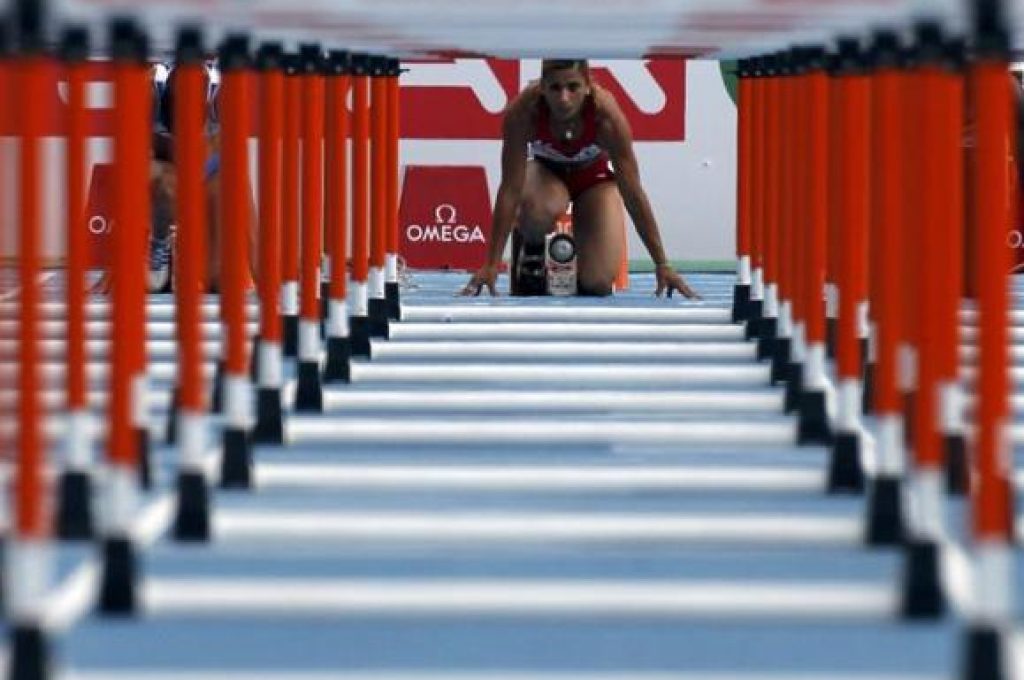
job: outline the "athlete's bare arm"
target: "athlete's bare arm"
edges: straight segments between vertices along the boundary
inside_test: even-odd
[[[532,114],[539,92],[538,88],[532,87],[524,91],[510,104],[503,122],[501,165],[501,179],[496,197],[487,260],[462,291],[462,295],[478,295],[486,288],[492,295],[496,294],[496,281],[506,243],[511,232],[522,197],[527,165],[527,147],[533,123]]]
[[[657,281],[656,294],[660,296],[662,292],[667,292],[670,297],[675,290],[690,298],[698,297],[682,277],[673,270],[668,261],[654,214],[640,178],[639,165],[634,152],[632,134],[628,121],[613,97],[603,89],[594,87],[594,95],[598,113],[597,126],[597,143],[607,151],[614,167],[617,185],[627,211],[632,219],[639,235],[655,264]]]

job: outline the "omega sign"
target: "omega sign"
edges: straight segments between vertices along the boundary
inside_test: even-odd
[[[410,268],[475,270],[485,261],[490,231],[492,210],[484,166],[420,166],[412,165],[405,168],[400,208],[400,222],[403,226],[400,251]]]
[[[409,242],[459,243],[471,243],[475,242],[486,243],[483,230],[479,224],[471,226],[458,221],[458,209],[452,204],[445,203],[438,205],[434,210],[434,224],[409,224],[406,228],[406,237]]]

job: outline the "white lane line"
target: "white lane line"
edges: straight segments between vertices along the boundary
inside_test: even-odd
[[[42,407],[47,410],[54,410],[66,408],[66,398],[64,389],[60,386],[54,386],[39,392]],[[158,389],[150,391],[148,400],[151,408],[164,411],[170,407],[172,395],[169,390]],[[87,392],[86,396],[88,405],[93,408],[105,407],[109,401],[110,395],[108,391],[95,390]],[[12,408],[18,403],[18,392],[9,390],[0,390],[0,411]]]
[[[471,381],[555,383],[561,385],[586,384],[615,382],[653,386],[685,387],[694,385],[723,386],[767,386],[770,373],[770,365],[682,365],[620,364],[595,365],[518,363],[514,364],[462,363],[434,363],[429,365],[357,363],[352,364],[352,380],[359,382],[414,382],[418,381],[447,382]]]
[[[559,342],[441,341],[385,341],[373,340],[371,353],[374,359],[492,359],[513,359],[530,360],[547,359],[580,360],[606,360],[643,359],[651,361],[690,360],[755,360],[757,348],[751,343],[729,343],[631,342]]]
[[[150,362],[147,366],[147,374],[151,379],[168,381],[177,378],[178,372],[177,362]],[[63,384],[67,376],[67,367],[59,363],[46,363],[39,366],[37,374],[42,381]],[[85,364],[86,379],[92,381],[100,381],[107,380],[112,370],[108,362],[90,361]],[[0,363],[0,381],[8,381],[16,379],[19,372],[18,365],[11,363]],[[214,376],[215,367],[213,361],[204,361],[202,365],[202,372],[204,379],[210,379]]]
[[[488,515],[477,512],[407,513],[259,511],[222,509],[213,517],[216,540],[239,541],[264,540],[283,543],[291,541],[333,540],[445,542],[478,541],[509,542],[545,542],[686,543],[768,545],[830,545],[853,546],[863,542],[863,522],[857,517],[821,517],[810,515],[751,515],[679,514],[507,513]]]
[[[511,306],[496,306],[486,304],[478,306],[458,305],[439,306],[419,305],[402,306],[402,322],[502,322],[519,321],[550,322],[659,323],[726,324],[731,323],[731,310],[693,307],[657,308],[597,307]]]
[[[177,340],[169,340],[149,339],[146,343],[146,352],[148,360],[161,359],[177,359],[180,345]],[[44,361],[62,360],[66,362],[67,354],[67,343],[65,338],[41,340],[38,345]],[[86,350],[87,356],[95,360],[104,360],[109,359],[111,348],[111,341],[103,339],[91,339],[86,341]],[[213,357],[220,356],[221,344],[219,340],[210,340],[202,343],[202,350],[204,355]],[[18,346],[18,341],[0,339],[0,356],[12,356]]]
[[[528,491],[535,492],[641,490],[694,491],[727,489],[740,491],[803,492],[813,493],[824,488],[823,472],[808,469],[667,467],[527,466],[464,466],[309,464],[264,463],[257,464],[255,471],[256,483],[263,488],[294,487],[332,489],[422,489]]]
[[[60,680],[946,680],[945,676],[886,674],[868,671],[861,674],[813,673],[798,672],[724,673],[715,671],[685,672],[631,672],[627,674],[611,672],[569,672],[552,674],[543,672],[532,673],[517,671],[489,670],[483,674],[459,671],[335,671],[327,672],[307,671],[238,671],[197,669],[165,672],[142,669],[93,669],[82,671],[69,670],[59,676]]]
[[[550,323],[503,323],[471,322],[435,323],[424,322],[413,324],[396,324],[391,327],[391,338],[401,340],[466,339],[476,338],[529,339],[550,338],[564,340],[579,340],[586,339],[598,341],[645,340],[743,341],[745,332],[743,326],[719,324],[670,325],[638,324],[600,324]]]
[[[418,580],[189,578],[175,579],[150,577],[142,587],[143,610],[149,616],[230,616],[271,615],[282,619],[316,616],[350,617],[363,615],[440,616],[486,615],[493,616],[586,616],[691,618],[726,620],[741,618],[784,620],[824,619],[849,620],[892,620],[898,613],[897,589],[890,585],[851,582],[819,583],[691,581],[663,583],[619,581],[527,580]]]
[[[796,423],[782,419],[770,422],[675,422],[653,421],[629,422],[562,420],[557,421],[516,418],[468,421],[394,419],[350,418],[328,418],[295,414],[285,424],[287,443],[343,443],[431,444],[458,443],[485,446],[492,444],[536,444],[593,445],[616,444],[761,448],[796,445]]]
[[[426,413],[441,411],[456,411],[468,413],[497,412],[518,409],[561,413],[598,411],[703,413],[716,412],[781,414],[784,404],[784,395],[778,391],[749,392],[671,391],[552,390],[542,391],[518,390],[462,390],[421,392],[402,390],[355,391],[348,389],[335,389],[328,386],[324,393],[324,411],[340,411],[348,413],[359,411],[416,411]]]

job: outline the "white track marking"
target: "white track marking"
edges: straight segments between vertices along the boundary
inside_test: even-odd
[[[285,542],[311,540],[330,540],[446,542],[546,542],[683,543],[770,545],[830,545],[853,546],[862,542],[863,526],[859,517],[837,518],[786,515],[644,514],[534,513],[481,515],[451,512],[439,513],[296,512],[246,511],[223,509],[213,517],[215,534],[222,541],[264,541]]]
[[[256,468],[256,483],[262,488],[290,487],[332,489],[427,489],[542,492],[640,490],[690,491],[721,490],[813,493],[824,488],[824,475],[820,471],[804,469],[748,468],[652,467],[479,466],[377,465],[260,463]]]
[[[462,443],[483,446],[490,444],[512,444],[525,445],[535,443],[578,445],[623,444],[681,446],[760,447],[796,446],[796,424],[788,420],[773,422],[652,422],[584,421],[545,421],[516,418],[505,418],[494,421],[405,420],[398,424],[394,419],[340,418],[294,415],[286,422],[286,439],[291,444],[344,442],[348,443],[419,444]]]
[[[550,383],[564,385],[616,382],[632,384],[642,383],[648,386],[685,387],[704,384],[710,387],[733,386],[767,386],[770,370],[768,365],[677,365],[623,364],[589,365],[526,363],[505,364],[440,362],[428,364],[390,364],[356,363],[352,364],[352,379],[356,382],[407,382],[428,381],[442,383],[466,381]]]
[[[551,390],[547,391],[513,390],[449,390],[424,393],[415,391],[389,390],[358,391],[342,389],[326,389],[324,393],[324,410],[350,413],[357,411],[414,411],[426,413],[440,411],[458,411],[464,413],[498,412],[516,409],[561,413],[599,411],[662,413],[669,412],[688,413],[719,412],[726,410],[735,413],[781,413],[784,405],[784,395],[775,391],[754,392],[666,391]]]
[[[373,360],[390,359],[512,359],[529,361],[542,359],[575,360],[648,360],[652,362],[665,362],[675,360],[743,360],[753,362],[756,357],[756,346],[747,343],[677,342],[643,343],[583,342],[559,342],[541,341],[537,342],[463,341],[375,341],[371,342]]]
[[[731,311],[726,309],[686,307],[666,308],[567,307],[541,306],[494,306],[490,305],[472,306],[409,306],[402,307],[402,322],[523,322],[628,323],[673,324],[687,323],[694,324],[731,324]]]
[[[663,583],[618,581],[526,580],[354,580],[332,579],[173,579],[149,578],[142,588],[143,609],[150,616],[232,616],[269,615],[281,618],[299,618],[323,616],[349,617],[364,615],[440,616],[584,616],[692,618],[727,620],[739,618],[783,620],[825,619],[886,621],[896,617],[898,610],[897,588],[882,584],[846,583],[803,584],[796,583],[696,581]]]
[[[469,322],[465,323],[425,323],[395,324],[391,330],[391,338],[398,340],[414,340],[490,338],[537,340],[547,338],[562,340],[661,340],[742,341],[744,337],[743,326],[720,324],[686,324],[666,325],[644,324],[508,323]]]

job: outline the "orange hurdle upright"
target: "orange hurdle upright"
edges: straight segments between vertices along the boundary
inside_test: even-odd
[[[283,442],[283,422],[281,392],[283,381],[283,327],[279,294],[281,289],[282,159],[284,104],[283,54],[280,44],[266,43],[259,48],[256,66],[260,75],[259,180],[258,208],[260,324],[256,423],[253,432],[253,442],[263,444],[279,444]]]
[[[779,150],[786,150],[779,155],[778,199],[775,203],[777,232],[776,246],[776,297],[778,306],[775,338],[771,345],[768,358],[771,363],[770,383],[777,384],[785,380],[791,354],[793,315],[793,289],[792,282],[794,275],[794,221],[796,196],[794,182],[796,167],[796,155],[794,151],[795,133],[796,55],[794,49],[778,55],[779,85],[779,111],[777,135]]]
[[[745,337],[749,340],[759,337],[764,301],[763,254],[764,246],[764,224],[766,209],[766,194],[765,189],[767,126],[766,83],[763,56],[752,60],[750,66],[751,83],[750,88],[751,101],[750,106],[751,130],[750,151],[751,169],[750,194],[750,254],[751,276],[750,299],[748,304]]]
[[[83,220],[85,207],[85,155],[86,113],[84,97],[89,41],[85,29],[73,28],[66,31],[61,41],[61,52],[67,75],[67,161],[66,190],[67,278],[66,291],[67,339],[67,425],[65,466],[59,480],[56,515],[56,533],[62,539],[80,540],[93,537],[95,529],[92,508],[93,491],[89,469],[93,462],[92,416],[86,402],[86,289],[87,243]]]
[[[12,527],[6,562],[7,592],[6,608],[9,617],[11,653],[9,676],[13,678],[34,677],[50,668],[49,645],[44,627],[44,611],[53,569],[44,478],[45,455],[40,398],[40,298],[39,267],[42,225],[41,149],[42,123],[47,113],[47,62],[41,26],[19,15],[20,55],[14,62],[12,92],[22,99],[14,116],[21,149],[18,164],[20,187],[18,234],[19,238],[19,281],[21,286],[17,335],[18,399],[17,460],[14,471]]]
[[[369,116],[369,58],[367,54],[355,53],[351,58],[352,117],[351,168],[351,201],[352,205],[351,226],[352,264],[349,307],[352,355],[362,357],[370,357],[370,343],[368,283],[370,253],[369,196],[370,127]]]
[[[800,380],[801,388],[797,404],[799,417],[798,438],[801,443],[825,443],[831,438],[831,427],[827,418],[826,396],[829,385],[826,369],[826,325],[823,295],[825,284],[827,237],[830,212],[830,129],[830,78],[826,71],[828,60],[824,48],[809,48],[806,54],[806,161],[804,190],[806,197],[804,214],[806,239],[804,265],[804,279],[801,285],[802,306],[806,330],[806,355]]]
[[[300,79],[302,83],[302,123],[301,127],[302,169],[301,251],[299,344],[297,369],[298,377],[294,406],[296,411],[320,412],[323,408],[322,383],[320,366],[321,340],[320,276],[319,271],[322,259],[324,199],[323,184],[324,89],[323,76],[323,57],[319,45],[303,45],[300,49]]]
[[[210,536],[209,493],[204,472],[208,425],[203,386],[202,314],[201,308],[206,276],[203,265],[208,260],[206,194],[204,183],[204,168],[206,160],[205,122],[206,118],[206,78],[201,38],[197,30],[187,29],[179,33],[176,54],[176,89],[173,101],[174,157],[177,188],[177,247],[179,256],[174,258],[176,283],[175,288],[176,316],[178,332],[179,409],[177,414],[181,461],[178,479],[178,504],[173,533],[176,539],[187,541],[206,541]]]
[[[282,155],[281,278],[281,309],[283,328],[283,353],[291,359],[297,356],[298,344],[299,288],[299,151],[301,104],[301,85],[298,73],[298,55],[288,54],[283,57],[285,71],[284,86],[284,105]]]
[[[348,382],[350,377],[351,342],[349,324],[347,277],[349,194],[348,154],[349,116],[347,99],[350,88],[350,54],[344,51],[331,51],[329,58],[329,76],[327,86],[327,165],[325,174],[328,200],[325,230],[330,262],[330,275],[327,326],[327,357],[323,376],[324,382]]]
[[[111,337],[118,341],[111,343],[111,369],[108,436],[109,464],[107,498],[109,510],[103,541],[103,565],[98,606],[102,613],[123,615],[135,612],[137,607],[135,550],[131,539],[131,527],[138,499],[137,483],[141,451],[134,430],[137,405],[145,402],[144,375],[139,372],[146,341],[145,318],[146,243],[150,222],[149,182],[151,101],[148,62],[148,42],[130,20],[117,20],[112,23],[112,51],[115,91],[114,124],[114,178],[119,189],[114,197],[114,219],[120,227],[112,231],[112,314]]]
[[[870,131],[870,82],[867,56],[856,39],[844,39],[839,42],[836,82],[838,93],[836,116],[841,146],[833,150],[837,155],[837,184],[830,186],[838,218],[836,222],[838,252],[836,286],[838,293],[838,309],[836,343],[837,401],[836,435],[829,468],[827,487],[830,493],[861,491],[865,482],[861,461],[862,361],[863,331],[867,315],[866,278],[869,223]]]
[[[388,121],[390,110],[388,98],[388,83],[387,78],[388,58],[375,56],[370,58],[370,73],[371,95],[370,130],[371,141],[370,172],[371,209],[370,220],[370,262],[368,286],[369,304],[369,333],[372,338],[387,338],[389,334],[388,311],[385,288],[385,271],[387,244],[392,226],[392,211],[388,205],[389,159]]]
[[[401,67],[399,59],[389,59],[386,73],[387,91],[387,190],[386,202],[388,226],[387,230],[385,295],[387,302],[388,320],[397,321],[401,318],[400,290],[398,264],[399,240],[399,195],[400,151],[400,83]]]
[[[751,293],[751,241],[752,175],[754,170],[752,160],[752,147],[754,142],[753,119],[753,94],[754,82],[752,78],[750,59],[741,59],[738,64],[739,89],[737,107],[738,164],[737,169],[737,225],[736,244],[737,266],[732,305],[732,319],[734,323],[745,322],[749,317],[750,312],[749,308]]]
[[[250,488],[252,481],[252,458],[249,432],[252,419],[252,387],[249,375],[248,340],[246,329],[246,294],[249,277],[246,265],[252,217],[249,198],[251,194],[248,166],[249,94],[249,53],[248,38],[243,35],[231,35],[222,43],[219,53],[222,82],[221,170],[220,177],[222,194],[233,199],[220,201],[220,216],[223,232],[220,243],[220,301],[221,317],[226,327],[223,356],[225,361],[223,402],[225,419],[222,438],[221,486],[225,488]]]
[[[896,33],[886,31],[876,34],[873,47],[876,63],[876,71],[872,104],[874,172],[872,186],[872,214],[877,234],[885,236],[872,242],[876,294],[872,300],[875,329],[875,363],[871,410],[876,418],[877,473],[871,480],[868,499],[867,539],[870,545],[898,545],[903,541],[905,532],[902,492],[902,477],[905,464],[903,404],[899,372],[900,345],[903,335],[904,297],[901,291],[905,243],[904,228],[906,209],[903,195],[905,118],[903,104],[900,44]]]
[[[1010,642],[1004,638],[1011,633],[1014,616],[1013,569],[1014,540],[1013,459],[1009,435],[1010,413],[1008,275],[1012,263],[1006,237],[1013,230],[1017,212],[1011,201],[1013,181],[1007,160],[1015,151],[1017,128],[1008,65],[1010,58],[1010,42],[1002,4],[996,0],[984,0],[975,4],[974,49],[976,62],[971,67],[975,117],[976,149],[973,184],[975,193],[970,232],[975,242],[974,274],[979,316],[979,352],[973,459],[974,484],[970,493],[975,571],[975,602],[967,635],[962,677],[966,680],[1002,678],[1011,658]]]
[[[764,284],[764,300],[761,319],[758,325],[758,360],[764,360],[772,356],[777,329],[779,308],[778,295],[778,256],[782,148],[780,137],[782,122],[782,78],[779,73],[779,54],[768,57],[765,66],[765,98],[766,102],[765,143],[765,204],[762,249]]]

